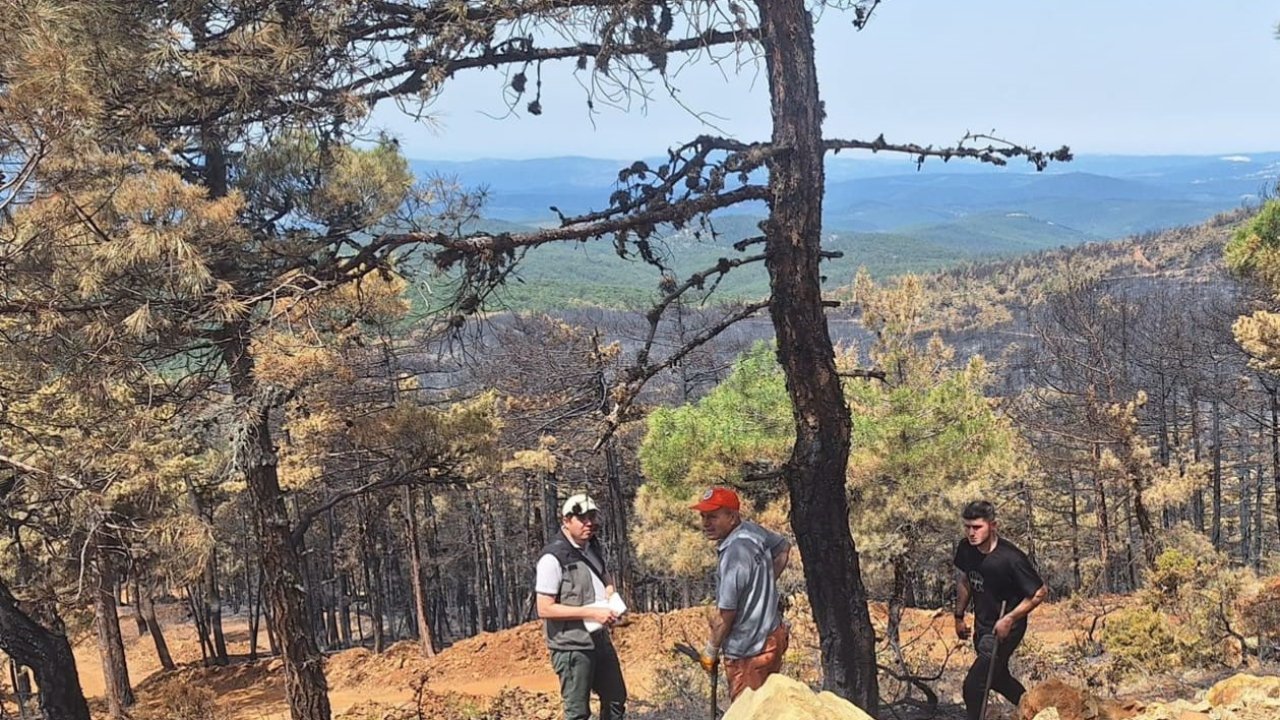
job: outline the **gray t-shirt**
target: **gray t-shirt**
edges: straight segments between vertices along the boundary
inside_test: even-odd
[[[734,623],[722,646],[725,657],[736,659],[758,655],[763,649],[768,636],[781,622],[776,581],[773,572],[773,556],[781,547],[790,545],[784,537],[749,521],[744,521],[717,546],[719,558],[717,578],[717,605],[719,609],[736,611]]]

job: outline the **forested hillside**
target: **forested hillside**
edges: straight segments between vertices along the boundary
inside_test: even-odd
[[[951,598],[958,508],[979,495],[998,504],[1001,528],[1028,550],[1055,596],[1061,634],[1039,661],[1109,691],[1128,679],[1241,665],[1275,670],[1280,500],[1280,201],[1185,228],[1095,244],[1117,227],[1141,231],[1229,207],[1275,177],[1275,155],[1217,157],[1210,175],[1167,157],[1156,181],[1063,170],[1074,152],[966,131],[955,144],[843,134],[851,125],[828,117],[816,46],[868,26],[880,0],[711,2],[581,0],[329,2],[0,0],[0,549],[0,714],[56,720],[252,717],[264,706],[297,720],[332,720],[343,692],[387,695],[392,669],[414,682],[409,717],[428,719],[431,674],[502,673],[544,662],[532,571],[545,546],[595,498],[610,580],[631,609],[648,691],[634,703],[661,720],[674,691],[707,682],[658,662],[712,595],[715,547],[697,531],[691,501],[713,482],[738,488],[748,517],[788,537],[794,558],[772,560],[798,634],[787,672],[879,717],[956,711],[952,638],[939,639],[932,614]],[[494,217],[484,187],[420,173],[374,115],[384,111],[428,135],[436,102],[470,72],[487,79],[509,113],[540,117],[558,82],[592,115],[679,93],[686,61],[713,72],[760,72],[759,136],[745,139],[702,128],[610,171],[607,192],[585,207],[570,193],[548,217]],[[829,160],[844,151],[922,165],[1022,166],[1026,175],[920,174],[875,188]],[[485,633],[499,630],[519,656],[488,662]],[[510,180],[538,197],[552,179],[524,175]],[[936,217],[901,228],[903,202]],[[966,191],[982,201],[977,211],[955,205]]]

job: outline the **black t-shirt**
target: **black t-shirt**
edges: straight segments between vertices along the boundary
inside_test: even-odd
[[[976,625],[980,628],[993,628],[1000,615],[1000,604],[1004,600],[1006,613],[1031,596],[1043,585],[1043,581],[1032,563],[1025,553],[1005,538],[999,538],[992,552],[985,555],[963,538],[959,541],[954,558],[954,564],[968,578],[974,610]],[[1018,625],[1024,625],[1027,619],[1023,618]]]

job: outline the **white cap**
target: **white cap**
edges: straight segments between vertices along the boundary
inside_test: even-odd
[[[579,493],[569,497],[562,506],[562,516],[578,515],[582,515],[589,512],[598,511],[598,507],[592,499],[585,493]]]

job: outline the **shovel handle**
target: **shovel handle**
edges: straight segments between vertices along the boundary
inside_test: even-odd
[[[716,720],[718,715],[718,706],[717,697],[718,687],[719,667],[715,666],[710,674],[710,697],[709,720]]]
[[[986,680],[980,712],[978,716],[979,720],[985,720],[986,710],[988,706],[989,694],[993,681],[996,661],[999,649],[999,637],[993,628],[992,634],[993,642]],[[1002,601],[1001,604],[997,622],[1005,616],[1007,601]]]

